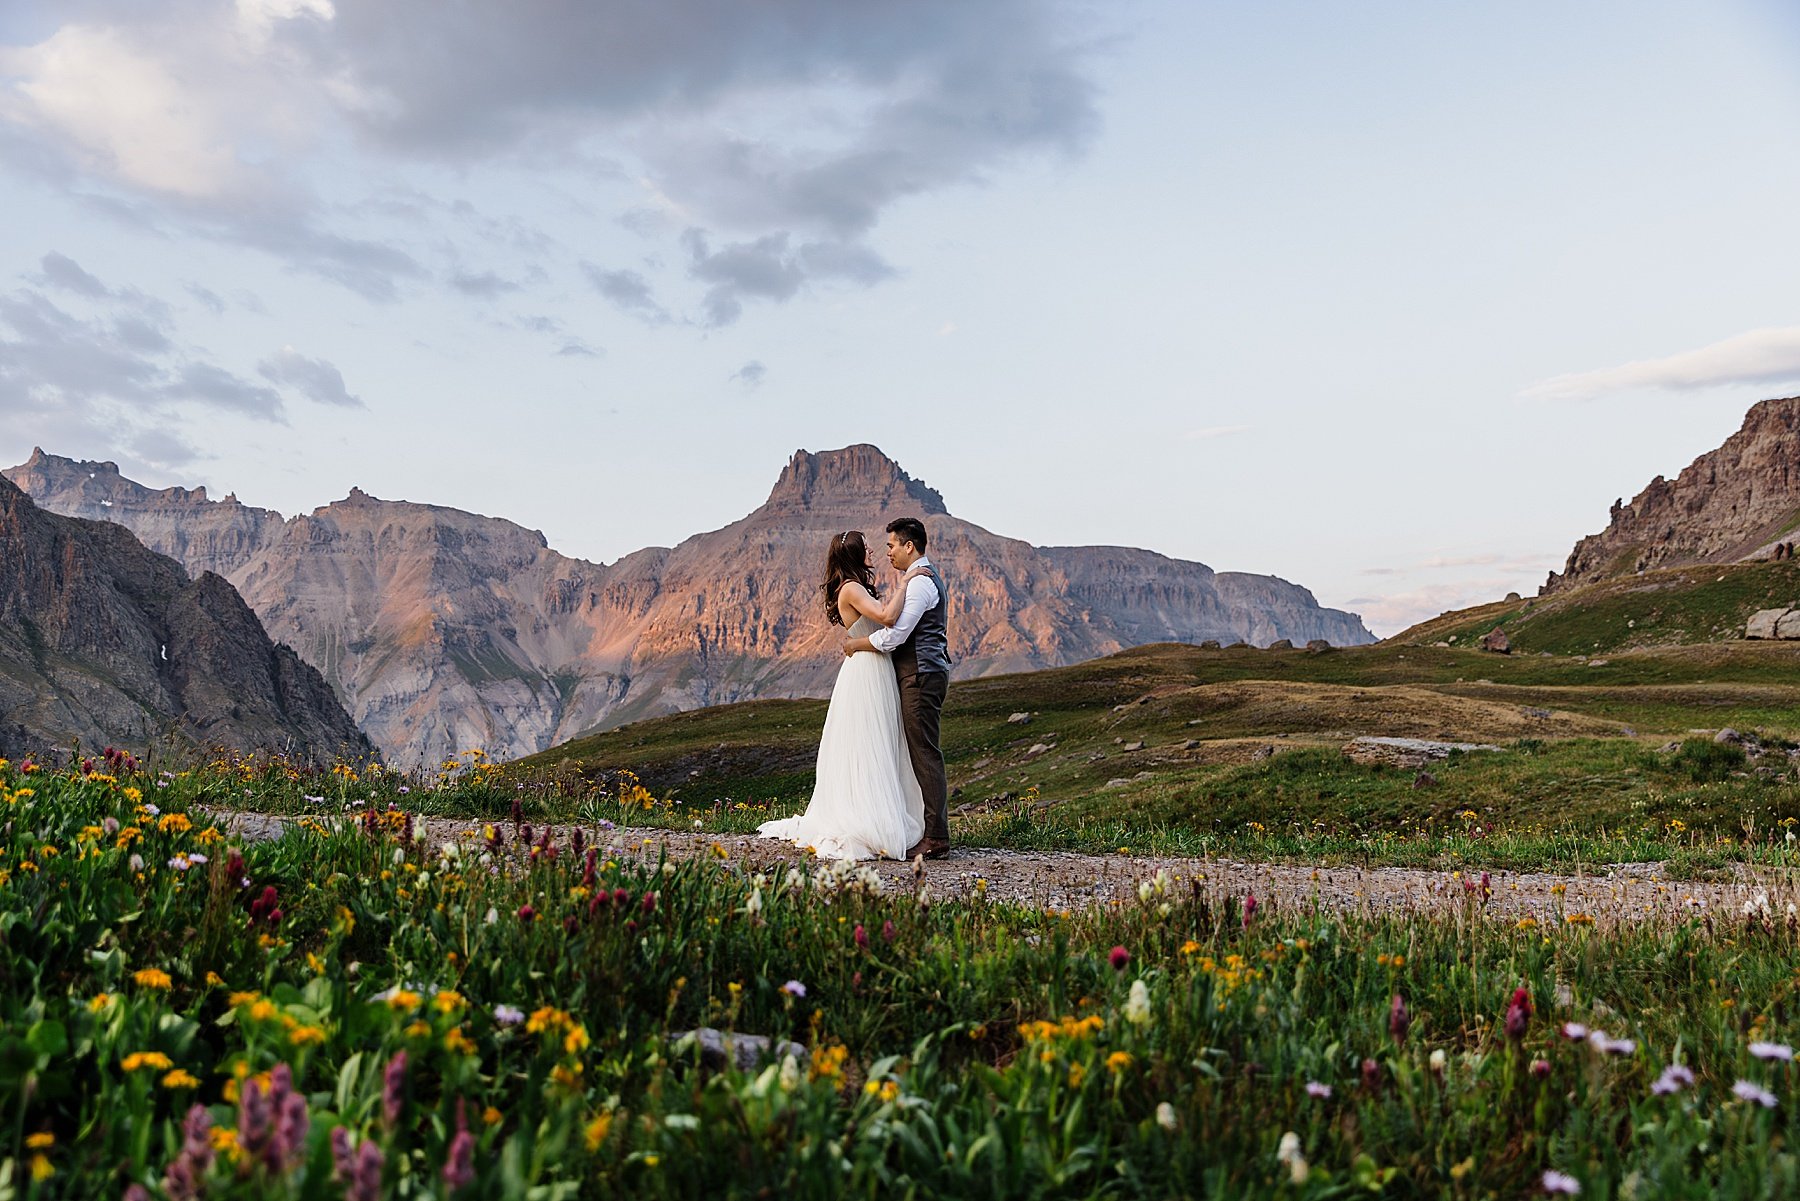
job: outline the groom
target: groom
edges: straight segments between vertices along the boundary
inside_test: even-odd
[[[922,840],[906,852],[906,857],[943,858],[949,851],[946,772],[940,744],[940,716],[946,694],[950,662],[947,646],[948,596],[937,570],[926,557],[927,532],[918,518],[902,517],[887,524],[887,558],[895,570],[904,574],[916,568],[922,570],[907,582],[903,608],[895,624],[866,636],[845,639],[845,655],[871,650],[889,655],[897,676],[903,724],[912,764],[925,801],[925,825]]]

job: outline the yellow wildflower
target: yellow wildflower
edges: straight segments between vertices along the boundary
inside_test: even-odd
[[[209,970],[205,975],[204,979],[205,983],[208,987],[218,987],[223,986],[225,982],[221,976],[217,973]]]
[[[499,1109],[490,1105],[484,1109],[482,1116],[483,1123],[490,1126],[497,1124],[503,1120],[503,1115]]]
[[[402,989],[395,989],[387,999],[387,1003],[390,1008],[398,1012],[411,1012],[417,1009],[421,1003],[421,998],[419,994],[410,990]]]
[[[158,830],[165,833],[181,833],[189,831],[192,827],[192,821],[183,813],[169,813],[160,817],[157,824]]]
[[[439,1012],[447,1015],[452,1013],[466,1004],[465,998],[459,993],[453,990],[440,990],[433,999],[433,1007]]]
[[[606,1139],[612,1122],[611,1113],[604,1112],[597,1115],[587,1123],[584,1129],[584,1142],[589,1153],[597,1152]]]
[[[475,1044],[467,1036],[460,1027],[453,1027],[444,1035],[444,1046],[447,1052],[461,1054],[474,1054],[477,1049]]]
[[[34,1182],[41,1182],[55,1175],[55,1170],[47,1156],[39,1152],[34,1154],[30,1157],[29,1166],[30,1173]]]
[[[93,1013],[98,1013],[107,1008],[111,1002],[111,998],[108,993],[102,992],[93,997],[88,1003],[88,1010]]]
[[[163,1076],[161,1083],[164,1088],[171,1089],[187,1089],[198,1088],[200,1081],[186,1070],[175,1069]]]
[[[1110,1053],[1105,1062],[1108,1069],[1115,1073],[1121,1072],[1130,1066],[1134,1058],[1127,1052],[1121,1050]]]
[[[33,1150],[46,1150],[54,1146],[56,1141],[54,1134],[47,1132],[37,1132],[28,1136],[26,1140],[27,1148]]]
[[[127,1072],[135,1072],[146,1068],[165,1071],[173,1067],[173,1063],[166,1054],[156,1051],[135,1052],[125,1057],[121,1063],[122,1069]]]
[[[168,973],[160,969],[152,968],[137,970],[133,976],[134,982],[140,986],[148,989],[165,991],[172,988],[172,980]]]
[[[321,1045],[325,1042],[327,1037],[326,1033],[321,1027],[302,1024],[293,1027],[289,1032],[288,1037],[292,1045],[299,1047],[310,1045]]]

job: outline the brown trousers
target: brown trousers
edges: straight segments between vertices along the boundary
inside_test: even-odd
[[[923,795],[925,814],[924,839],[949,844],[947,777],[940,741],[940,717],[947,691],[948,673],[909,671],[904,669],[897,671],[902,722],[912,765]]]

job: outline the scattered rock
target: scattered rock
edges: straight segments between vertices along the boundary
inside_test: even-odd
[[[1553,714],[1552,710],[1544,708],[1525,706],[1521,711],[1524,717],[1542,720],[1551,718]]]
[[[1179,749],[1186,751],[1197,750],[1201,742],[1191,738],[1185,740],[1179,744]]]
[[[1389,765],[1401,768],[1417,770],[1431,762],[1444,759],[1453,751],[1497,751],[1501,749],[1498,745],[1388,737],[1363,736],[1355,739],[1344,746],[1343,753],[1353,761],[1365,765]]]
[[[1122,744],[1122,750],[1129,752],[1141,750],[1144,744],[1141,740]]]
[[[1665,754],[1672,754],[1679,751],[1682,745],[1679,740],[1672,740],[1658,747],[1658,753]]]
[[[1481,638],[1480,647],[1483,651],[1501,654],[1509,654],[1511,649],[1510,640],[1502,628],[1496,627]]]
[[[1605,658],[1595,658],[1588,661],[1587,667],[1603,667],[1609,664],[1609,660]]]
[[[1204,650],[1215,651],[1221,649],[1221,645],[1219,641],[1215,639],[1211,639],[1200,642],[1199,649]]]
[[[1284,638],[1274,641],[1266,648],[1273,651],[1288,650],[1295,649],[1292,641]]]
[[[1522,599],[1520,594],[1515,591],[1509,591],[1504,598],[1504,602],[1513,603],[1518,602]]]
[[[1436,778],[1431,772],[1420,770],[1415,777],[1412,786],[1416,790],[1435,787],[1438,782]]]
[[[1109,780],[1102,786],[1103,790],[1111,790],[1129,786],[1133,782],[1129,779],[1125,778],[1114,778]]]
[[[1249,644],[1241,640],[1234,642],[1224,649],[1250,649]]]
[[[809,1053],[804,1046],[785,1040],[772,1040],[770,1036],[722,1031],[715,1028],[705,1027],[668,1035],[675,1052],[680,1053],[697,1044],[703,1069],[721,1071],[732,1065],[740,1071],[751,1071],[769,1059],[794,1058],[805,1062]]]
[[[1327,639],[1311,639],[1306,644],[1305,649],[1310,653],[1322,653],[1332,649],[1332,645]]]
[[[1032,719],[1032,715],[1027,712],[1014,712],[1007,719],[1007,724],[1028,724]]]
[[[1251,762],[1259,762],[1267,759],[1271,757],[1275,754],[1275,748],[1271,745],[1264,745],[1253,752],[1251,756]]]
[[[1029,756],[1041,754],[1053,749],[1050,745],[1042,743],[1036,743],[1029,748],[1026,753]]]
[[[1746,626],[1745,637],[1749,639],[1764,639],[1795,640],[1800,639],[1800,608],[1762,610],[1752,615]]]
[[[1448,648],[1451,644],[1447,641],[1440,641],[1442,640],[1432,643],[1433,648]]]
[[[1746,740],[1743,734],[1731,727],[1727,727],[1718,731],[1713,738],[1714,742],[1720,744],[1742,746]]]

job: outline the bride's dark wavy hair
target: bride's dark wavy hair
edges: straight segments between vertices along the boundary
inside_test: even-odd
[[[824,579],[821,586],[824,605],[829,623],[836,625],[843,625],[838,603],[838,595],[843,584],[848,581],[859,583],[874,596],[879,596],[868,561],[867,549],[862,531],[851,530],[833,536],[828,551]]]

